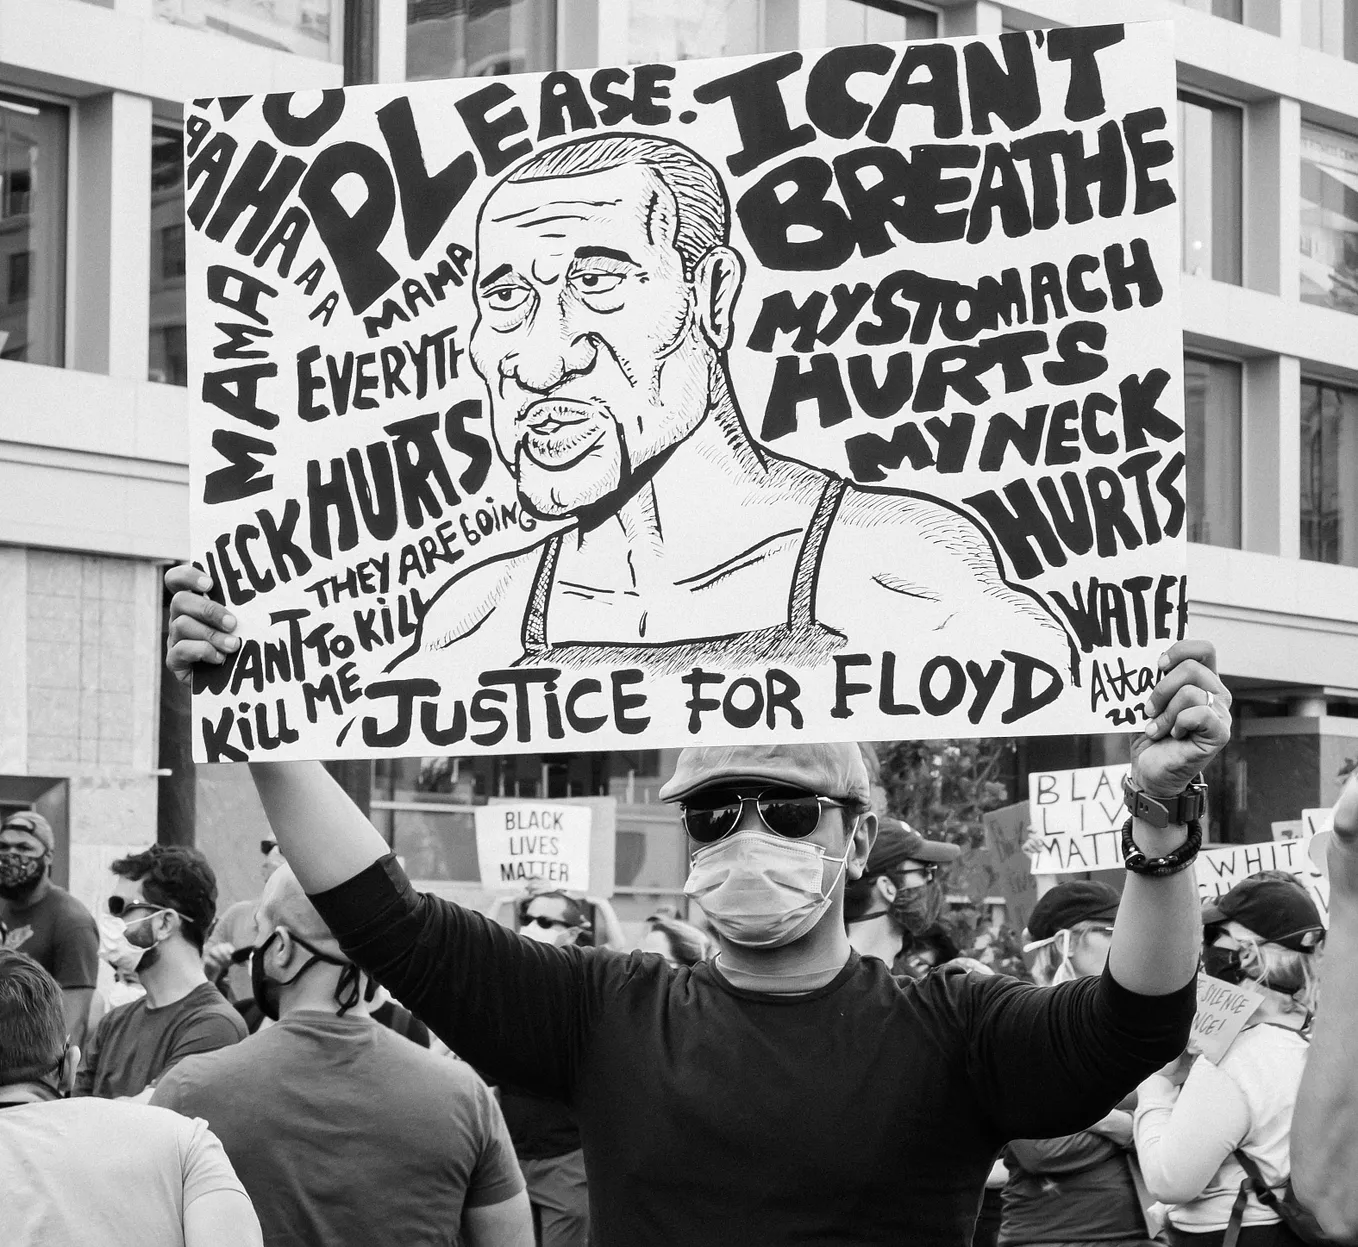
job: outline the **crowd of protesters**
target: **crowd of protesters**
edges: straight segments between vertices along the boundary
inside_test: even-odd
[[[1358,1204],[1334,1166],[1358,1160],[1358,989],[1358,777],[1336,807],[1330,937],[1307,890],[1292,876],[1255,876],[1203,907],[1190,869],[1197,826],[1130,821],[1147,869],[1129,869],[1123,891],[1085,880],[1061,883],[1040,897],[1023,934],[1024,966],[961,953],[945,926],[945,877],[959,850],[871,809],[864,756],[851,744],[686,749],[661,797],[678,803],[690,850],[690,923],[662,910],[630,941],[607,903],[551,890],[523,895],[495,920],[413,890],[385,843],[318,765],[286,763],[251,768],[277,839],[265,840],[263,895],[218,913],[215,874],[196,849],[159,845],[117,860],[98,920],[50,879],[55,837],[40,813],[21,812],[0,830],[0,1242],[58,1244],[466,1244],[476,1247],[739,1243],[1138,1244],[1275,1247],[1358,1234]],[[1150,704],[1157,717],[1134,749],[1132,781],[1154,801],[1172,802],[1228,738],[1229,700],[1208,647],[1183,642],[1168,654]],[[1215,1063],[1188,1046],[1198,969],[1263,997],[1246,1028]],[[205,598],[179,596],[170,669],[181,675],[218,643],[184,621],[222,622]],[[95,990],[100,957],[132,998],[110,1009]]]

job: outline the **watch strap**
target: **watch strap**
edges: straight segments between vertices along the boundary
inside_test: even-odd
[[[1206,809],[1207,787],[1200,773],[1179,795],[1169,798],[1158,798],[1144,792],[1133,783],[1129,775],[1123,778],[1124,803],[1130,814],[1157,828],[1180,824],[1185,825],[1199,820]]]

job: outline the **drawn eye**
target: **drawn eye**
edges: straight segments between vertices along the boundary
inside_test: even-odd
[[[524,305],[531,293],[525,285],[506,285],[493,288],[483,293],[483,298],[488,306],[492,309],[503,312],[515,311]]]
[[[624,279],[622,274],[606,272],[585,272],[575,275],[573,280],[585,294],[600,294],[610,292],[616,289]]]

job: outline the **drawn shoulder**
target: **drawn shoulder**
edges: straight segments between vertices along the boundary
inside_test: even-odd
[[[1024,640],[1055,657],[1069,661],[1069,638],[1064,628],[1033,592],[1006,582],[991,540],[976,520],[939,500],[905,493],[873,490],[851,485],[844,495],[835,524],[841,529],[839,549],[851,546],[868,553],[857,561],[858,577],[898,599],[937,604],[951,623],[959,621],[955,612],[968,606],[1009,615],[1008,627],[1018,627]]]
[[[456,574],[441,586],[426,605],[421,619],[417,650],[435,650],[446,648],[473,634],[510,598],[525,597],[541,555],[541,543],[529,549],[502,556]]]

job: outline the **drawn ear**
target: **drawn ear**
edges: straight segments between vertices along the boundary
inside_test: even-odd
[[[698,318],[704,334],[715,349],[723,352],[729,350],[733,336],[733,320],[735,304],[744,275],[744,262],[739,253],[727,247],[717,247],[710,251],[699,261],[693,278],[698,300]]]

